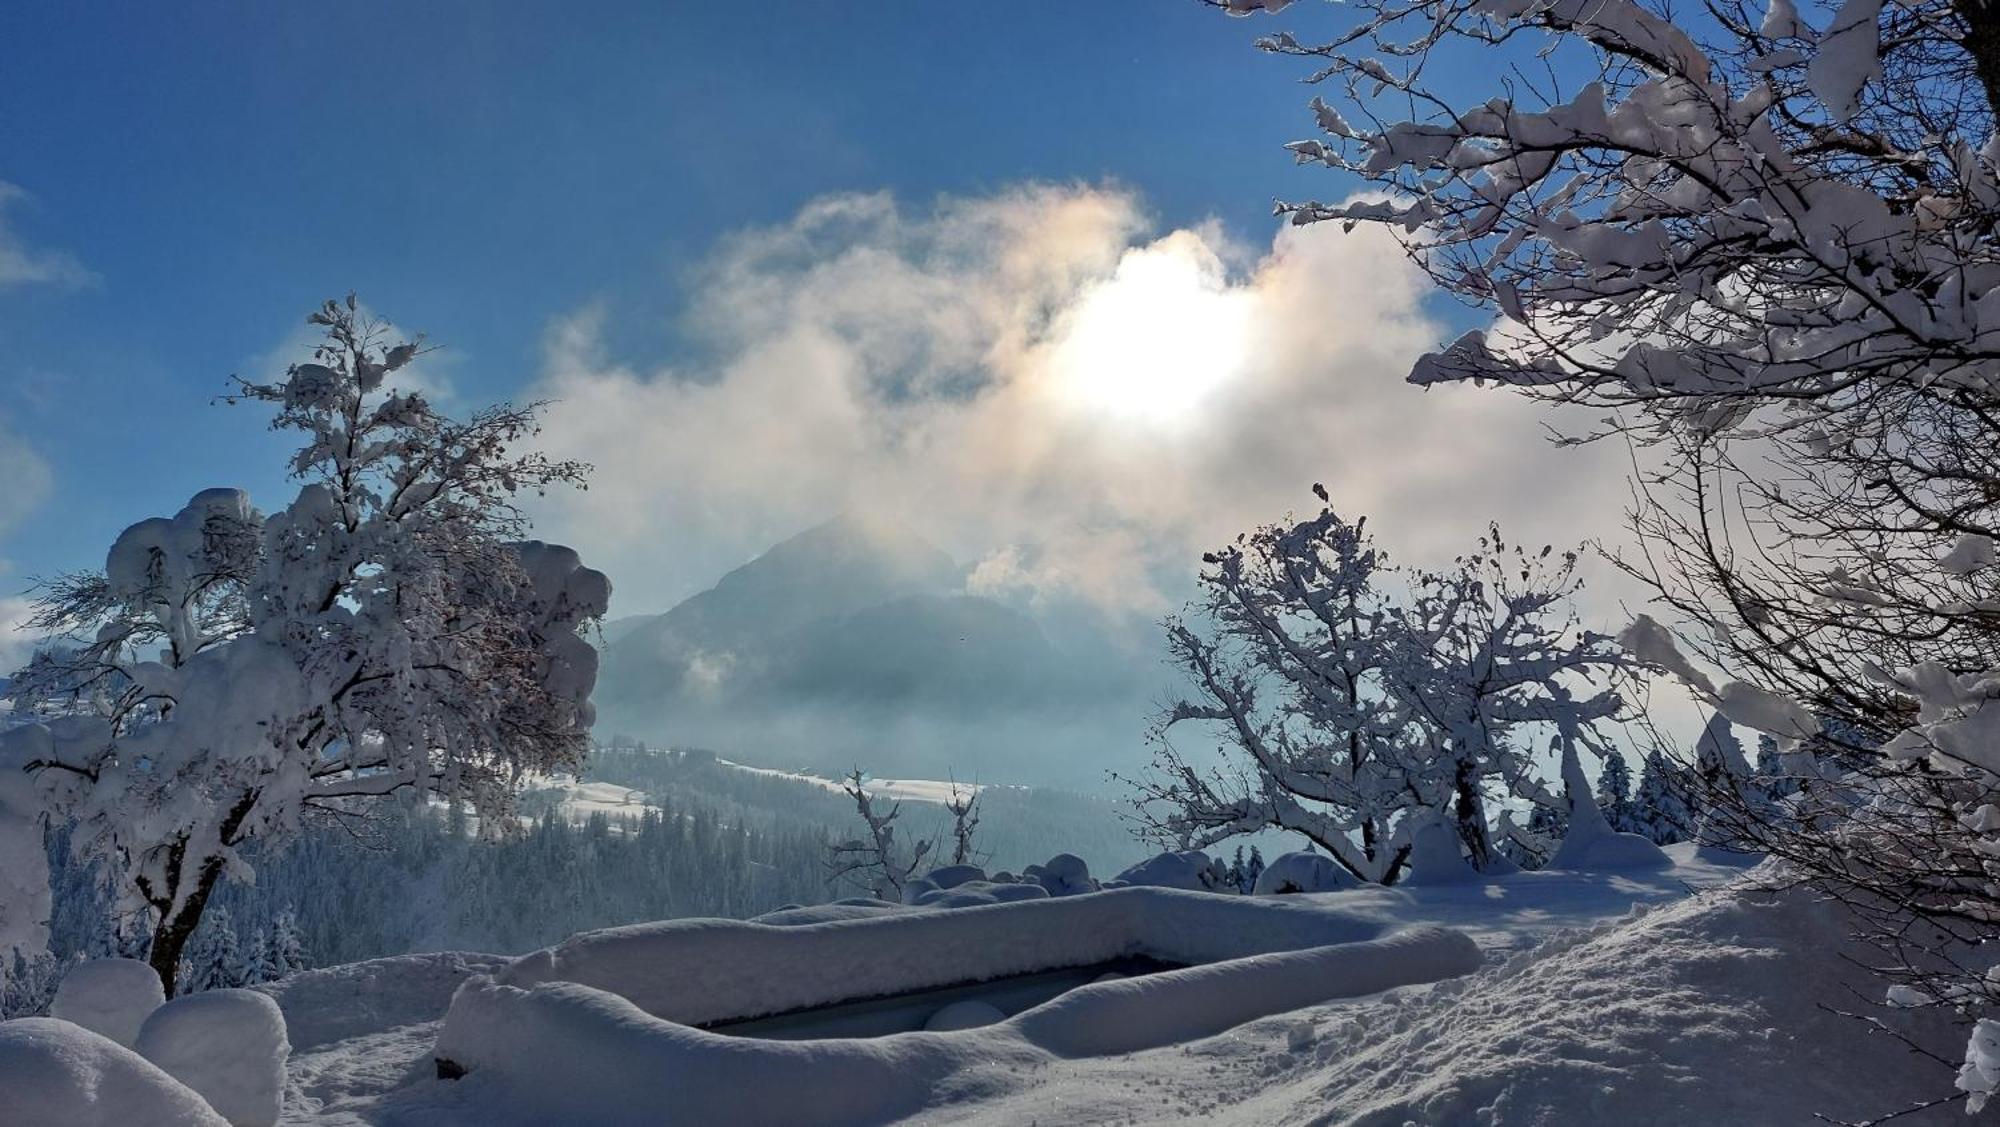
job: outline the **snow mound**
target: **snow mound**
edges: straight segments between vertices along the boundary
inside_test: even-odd
[[[1084,894],[1098,890],[1098,883],[1092,879],[1086,862],[1076,855],[1065,853],[1056,855],[1041,865],[1030,865],[1023,871],[1022,880],[1040,884],[1052,896],[1064,896]]]
[[[1571,831],[1545,867],[1552,869],[1590,872],[1613,871],[1624,869],[1665,869],[1675,863],[1657,844],[1642,835],[1612,830],[1600,823],[1584,823],[1583,832]]]
[[[1010,883],[995,883],[984,881],[973,881],[950,888],[925,891],[915,897],[914,906],[932,908],[961,908],[1048,898],[1050,894],[1040,884]]]
[[[67,971],[50,1006],[51,1015],[99,1034],[129,1049],[134,1046],[142,1023],[165,999],[159,975],[145,962],[120,958],[102,958],[84,962]]]
[[[1404,884],[1416,886],[1473,882],[1481,875],[1466,862],[1458,836],[1451,826],[1435,815],[1417,817],[1413,831],[1407,874],[1403,879]]]
[[[100,1034],[57,1018],[26,1018],[0,1023],[0,1122],[41,1127],[223,1127],[225,1121],[200,1096],[133,1051]]]
[[[870,899],[856,902],[839,902],[821,905],[784,908],[752,918],[752,922],[773,926],[793,927],[847,920],[875,918],[884,914],[904,911],[906,906],[897,903]]]
[[[179,997],[159,1007],[146,1020],[138,1035],[137,1050],[146,1058],[196,1092],[235,1127],[272,1127],[280,1115],[289,1047],[284,1017],[277,1003],[265,994],[250,990],[220,989]]]
[[[1889,1043],[1859,1022],[1829,1011],[1865,1009],[1850,987],[1873,992],[1873,981],[1842,956],[1856,956],[1837,908],[1795,893],[1772,896],[1712,893],[1555,937],[1480,974],[1442,985],[1399,1006],[1335,1015],[1296,1069],[1296,1086],[1285,1093],[1290,1115],[1268,1106],[1258,1109],[1270,1121],[1300,1117],[1357,1127],[1398,1127],[1409,1122],[1546,1126],[1614,1121],[1626,1127],[1684,1127],[1688,1123],[1813,1124],[1817,1112],[1845,1120],[1884,1115],[1951,1089],[1949,1068]],[[1933,1011],[1870,1011],[1947,1060],[1964,1037]],[[1956,1109],[1934,1109],[1935,1119],[1915,1114],[1900,1122],[1966,1122]]]
[[[1359,880],[1326,855],[1308,852],[1294,852],[1281,855],[1270,863],[1259,875],[1253,890],[1256,895],[1332,892],[1359,887]]]
[[[1131,887],[1153,887],[1200,891],[1214,890],[1221,885],[1214,862],[1201,850],[1162,853],[1132,866],[1105,883],[1106,888]]]
[[[924,1031],[941,1032],[965,1030],[989,1026],[1005,1020],[1007,1015],[990,1003],[975,999],[968,999],[949,1004],[941,1008],[925,1022]]]

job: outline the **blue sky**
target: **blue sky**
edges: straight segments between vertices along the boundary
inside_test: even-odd
[[[118,527],[218,481],[267,485],[278,449],[251,414],[208,405],[228,374],[277,345],[318,298],[350,289],[451,348],[454,386],[471,399],[509,395],[527,383],[548,318],[591,301],[608,306],[612,348],[666,355],[678,347],[670,314],[686,267],[727,231],[778,220],[830,191],[890,189],[906,198],[975,193],[1033,178],[1129,184],[1165,227],[1213,217],[1262,237],[1272,196],[1327,191],[1326,176],[1294,171],[1281,145],[1308,127],[1297,68],[1249,49],[1259,26],[1176,0],[1077,4],[388,4],[14,5],[0,16],[0,177],[29,193],[4,218],[23,245],[70,254],[95,277],[89,285],[19,285],[0,290],[0,416],[51,465],[49,496],[0,542],[17,576],[91,562]]]

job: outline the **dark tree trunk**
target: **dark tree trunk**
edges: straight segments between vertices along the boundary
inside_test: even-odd
[[[1458,831],[1468,851],[1470,862],[1475,869],[1482,872],[1488,871],[1492,864],[1493,851],[1487,832],[1476,767],[1472,760],[1460,760],[1455,773],[1455,814]]]
[[[171,900],[151,900],[159,918],[154,928],[148,962],[160,978],[165,996],[175,996],[178,967],[186,945],[198,927],[207,903],[223,872],[223,857],[213,856],[206,859],[196,877],[195,887],[175,911]],[[241,797],[218,826],[220,839],[226,844],[235,844],[244,822],[261,792],[253,790]],[[186,847],[184,841],[175,845],[166,866],[168,895],[179,888]]]
[[[1955,0],[1954,8],[1967,28],[1961,44],[1971,57],[1989,105],[1996,117],[2000,119],[2000,0]]]
[[[165,996],[171,998],[175,996],[178,967],[186,945],[198,927],[207,902],[222,869],[218,861],[204,867],[195,890],[177,911],[170,916],[163,911],[153,933],[148,961],[161,980]]]

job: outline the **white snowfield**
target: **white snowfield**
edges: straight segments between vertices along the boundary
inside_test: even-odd
[[[991,788],[993,784],[987,784],[915,779],[894,779],[867,777],[861,787],[872,797],[893,801],[909,801],[943,804],[953,799],[955,790],[960,797]],[[805,773],[776,768],[758,767],[717,758],[719,765],[746,772],[810,784],[835,793],[843,793],[843,781]]]

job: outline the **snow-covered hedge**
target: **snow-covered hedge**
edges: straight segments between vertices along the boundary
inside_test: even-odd
[[[611,1122],[654,1117],[670,1107],[679,1122],[876,1123],[920,1109],[941,1081],[963,1068],[1034,1067],[1054,1058],[1122,1053],[1212,1034],[1256,1017],[1318,1002],[1471,973],[1482,961],[1475,943],[1460,931],[1419,927],[1381,938],[1260,954],[1146,976],[1092,983],[999,1023],[960,1031],[901,1033],[879,1038],[790,1041],[729,1037],[653,1016],[625,997],[573,981],[525,981],[554,968],[555,958],[516,965],[515,985],[482,977],[468,981],[455,998],[435,1050],[472,1088],[465,1096],[494,1122]],[[1174,925],[1174,931],[1144,932],[1184,953],[1255,944],[1258,923],[1299,938],[1317,913],[1327,934],[1354,926],[1332,913],[1158,890],[1129,890],[1094,896],[768,930],[814,942],[793,952],[805,961],[765,961],[769,951],[739,951],[724,964],[811,967],[807,988],[838,980],[849,965],[818,963],[804,947],[843,952],[852,936],[873,943],[874,964],[886,972],[937,965],[926,957],[962,921],[997,933],[996,950],[1047,954],[1091,937],[1084,923],[1100,924],[1129,939],[1132,925]],[[565,965],[584,971],[635,970],[603,946],[623,947],[625,956],[693,954],[655,930],[619,929],[577,938],[598,943],[569,948]],[[689,1001],[654,992],[652,1004],[686,1012]],[[1212,946],[1202,939],[1203,923],[1224,934]],[[1091,904],[1109,905],[1094,914],[1058,910]],[[1239,912],[1209,912],[1195,905],[1226,906]],[[908,929],[900,936],[875,925],[887,923]]]
[[[682,919],[584,933],[518,959],[495,979],[503,985],[524,988],[555,981],[579,983],[621,995],[649,1014],[692,1025],[742,1019],[867,998],[1096,963],[1139,954],[1178,964],[1199,964],[1251,955],[1375,939],[1385,930],[1379,917],[1295,900],[1262,900],[1159,888],[1125,888],[1093,894],[943,911],[887,911],[864,918],[780,926],[749,921]],[[773,968],[799,968],[798,973],[773,973]]]

